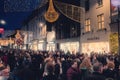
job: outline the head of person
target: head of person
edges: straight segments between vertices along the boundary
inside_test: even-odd
[[[102,73],[103,71],[103,64],[98,62],[99,63],[95,63],[93,66],[94,73],[95,72],[97,72]]]
[[[89,58],[85,58],[80,65],[80,69],[85,68],[89,70],[91,70],[92,66]]]
[[[78,68],[78,64],[77,60],[73,60],[71,63],[71,67],[74,68]]]
[[[48,62],[47,65],[46,70],[47,68],[48,74],[53,74],[54,72],[54,65],[50,62]]]
[[[115,65],[114,62],[108,62],[107,65],[108,69],[114,69]]]

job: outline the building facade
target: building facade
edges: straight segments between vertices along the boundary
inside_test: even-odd
[[[82,26],[81,31],[81,36],[80,40],[81,44],[81,53],[88,53],[88,54],[92,52],[103,53],[107,52],[105,53],[107,53],[111,51],[110,48],[111,48],[110,43],[110,39],[111,29],[110,25],[111,21],[111,7],[110,3],[111,4],[110,0],[85,0],[85,13],[84,22],[84,26]]]
[[[111,46],[112,48],[111,41],[111,33],[117,33],[118,26],[117,22],[115,22],[117,14],[113,15],[112,16],[111,5],[111,1],[113,0],[80,0],[79,3],[79,4],[81,4],[76,6],[71,3],[67,3],[67,1],[65,1],[65,3],[57,1],[54,1],[54,5],[55,9],[59,14],[59,16],[58,20],[52,23],[47,22],[44,17],[45,10],[46,12],[48,8],[48,5],[47,7],[45,6],[49,3],[47,2],[43,5],[41,5],[45,7],[43,8],[41,8],[35,11],[32,16],[27,22],[26,27],[27,27],[26,30],[31,32],[31,35],[28,34],[28,38],[26,39],[29,39],[27,43],[29,44],[30,49],[37,50],[62,50],[66,52],[69,51],[72,53],[73,52],[87,53],[89,54],[92,52],[103,53],[107,53],[111,51]]]
[[[46,8],[39,6],[41,7],[39,8],[32,12],[32,13],[27,19],[26,21],[25,19],[22,30],[26,32],[27,34],[26,42],[28,46],[28,49],[37,50],[46,50],[46,32],[47,34],[46,29],[46,22],[43,15],[44,11],[42,11]]]
[[[37,50],[48,50],[52,51],[57,50],[62,50],[67,52],[68,51],[73,52],[73,51],[77,52],[79,51],[80,37],[80,21],[79,23],[80,17],[79,19],[80,15],[80,11],[79,6],[75,6],[71,4],[64,4],[60,2],[59,4],[61,5],[58,5],[58,3],[54,2],[54,6],[56,11],[59,13],[59,17],[58,20],[52,23],[46,21],[44,17],[44,14],[45,12],[48,8],[48,2],[45,2],[47,3],[41,6],[43,7],[41,7],[34,12],[33,11],[33,15],[31,15],[31,18],[27,20],[27,21],[23,27],[27,27],[23,29],[23,30],[32,32],[32,36],[33,37],[29,38],[30,36],[28,33],[28,37],[27,39],[29,40],[27,40],[30,47],[30,49]],[[68,7],[64,10],[68,13],[62,13],[60,7],[57,6],[61,6],[63,5]],[[69,17],[66,16],[68,15]],[[74,14],[71,14],[72,13]]]

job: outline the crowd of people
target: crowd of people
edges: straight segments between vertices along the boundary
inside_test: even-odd
[[[100,54],[92,52],[89,56],[86,54],[79,53],[73,54],[68,53],[70,52],[65,53],[64,51],[41,51],[23,50],[13,50],[1,49],[0,52],[0,71],[2,71],[7,68],[8,73],[7,75],[9,76],[8,80],[119,80],[120,78],[120,57],[119,55],[109,54],[111,53]]]

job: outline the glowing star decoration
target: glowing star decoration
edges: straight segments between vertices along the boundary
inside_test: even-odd
[[[51,0],[49,0],[49,6],[47,11],[44,15],[45,19],[49,22],[54,22],[58,19],[59,15],[55,10],[54,6],[53,5],[53,1]]]

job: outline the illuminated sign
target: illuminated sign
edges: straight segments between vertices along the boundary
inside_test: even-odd
[[[118,14],[118,6],[120,6],[120,0],[111,0],[111,10],[112,16]]]
[[[3,34],[4,32],[4,28],[0,28],[0,34]]]

